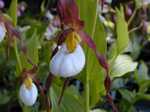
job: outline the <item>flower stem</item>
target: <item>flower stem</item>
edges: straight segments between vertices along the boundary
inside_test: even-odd
[[[134,10],[134,11],[127,24],[128,24],[128,28],[129,27],[132,21],[136,15],[137,11],[137,9]]]
[[[10,5],[9,12],[10,17],[11,15],[12,21],[12,22],[15,28],[17,25],[17,6],[18,0],[12,0]],[[15,36],[14,39],[14,43],[13,44],[15,45],[13,45],[16,57],[19,68],[19,74],[22,70],[22,66],[20,56],[18,50],[17,44],[17,40]]]
[[[22,107],[23,111],[24,112],[31,112],[31,108],[26,106],[24,106]]]
[[[16,38],[15,37],[14,44],[14,48],[17,61],[19,68],[19,72],[23,71],[22,70],[22,65],[19,53],[18,51],[17,42]]]

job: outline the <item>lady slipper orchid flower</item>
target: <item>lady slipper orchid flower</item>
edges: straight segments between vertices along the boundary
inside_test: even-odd
[[[23,81],[25,82],[21,85],[19,93],[19,96],[21,100],[25,105],[30,106],[34,105],[37,99],[38,93],[38,91],[36,85],[33,83],[31,78],[29,77],[28,77]]]
[[[59,75],[63,77],[71,77],[76,75],[84,68],[85,62],[85,56],[82,48],[79,43],[80,41],[80,36],[75,32],[70,32],[66,37],[66,38],[65,42],[61,46],[60,50],[55,54],[50,63],[50,69],[51,73],[53,73],[55,75]]]
[[[79,36],[76,37],[78,37],[87,44],[89,48],[91,48],[94,52],[100,64],[106,71],[107,74],[108,72],[109,67],[106,59],[103,55],[101,55],[97,49],[95,44],[93,40],[92,40],[88,34],[83,31],[84,26],[84,22],[80,19],[78,8],[76,3],[75,0],[58,0],[57,7],[58,14],[60,18],[61,23],[61,27],[63,28],[67,26],[68,28],[67,30],[63,29],[65,30],[61,33],[63,34],[58,37],[60,37],[59,40],[61,41],[58,41],[58,45],[59,45],[65,41],[71,36],[66,36],[72,33]],[[102,0],[102,5],[103,5],[105,0]],[[67,47],[69,45],[68,43]],[[71,45],[71,42],[70,43]]]
[[[91,48],[94,52],[100,65],[104,68],[106,73],[106,77],[104,83],[108,100],[109,100],[110,104],[112,104],[113,110],[115,110],[112,99],[109,96],[110,89],[111,85],[111,80],[109,76],[109,66],[105,56],[101,55],[101,54],[97,49],[96,45],[89,35],[83,31],[84,26],[84,22],[80,19],[78,8],[76,3],[75,0],[58,0],[56,8],[60,21],[61,25],[61,33],[58,35],[56,36],[58,37],[57,46],[55,50],[53,51],[52,55],[52,59],[50,63],[50,69],[52,74],[55,75],[59,75],[63,77],[68,77],[73,76],[77,74],[83,69],[85,62],[85,57],[82,49],[80,45],[79,44],[80,39],[87,44],[89,48]],[[58,102],[60,103],[63,93],[64,90],[63,90],[60,97]],[[105,1],[106,0],[101,0],[102,5],[102,9]],[[65,89],[66,84],[64,81],[64,85],[63,89]],[[58,46],[63,46],[59,49],[58,50]]]
[[[62,35],[59,35],[58,42],[58,46],[62,45],[61,49],[56,52],[50,63],[50,71],[55,75],[59,75],[63,77],[68,77],[73,76],[77,74],[83,69],[85,62],[85,57],[82,49],[79,43],[81,40],[81,39],[86,43],[87,43],[89,47],[93,49],[97,57],[100,64],[107,70],[108,70],[108,65],[106,61],[104,56],[103,56],[97,51],[96,46],[92,39],[84,32],[83,33],[83,28],[84,26],[83,21],[80,20],[78,9],[76,4],[74,0],[59,0],[57,4],[57,9],[60,20],[61,21]],[[77,63],[81,63],[77,61],[75,64],[73,60],[78,60],[76,59],[81,58],[81,60],[82,66],[78,68],[75,68]],[[82,56],[77,56],[75,55],[79,54]],[[79,70],[77,71],[75,71],[75,69]],[[74,65],[74,69],[73,71],[73,67]]]
[[[59,75],[65,78],[67,77],[71,77],[76,75],[81,72],[81,71],[84,67],[85,63],[85,57],[82,47],[78,44],[74,50],[74,51],[70,53],[68,49],[67,50],[67,45],[65,44],[63,44],[59,51],[56,54],[52,59],[50,63],[50,71],[55,75]]]
[[[3,23],[1,21],[0,26],[0,42],[3,41],[6,34],[6,29]]]

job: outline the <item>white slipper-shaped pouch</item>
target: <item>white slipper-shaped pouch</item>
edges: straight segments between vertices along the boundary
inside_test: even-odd
[[[26,106],[30,106],[34,105],[37,99],[38,93],[38,91],[36,85],[32,82],[30,85],[30,87],[25,83],[22,84],[20,88],[19,95],[19,96],[21,100]]]
[[[69,53],[67,48],[66,45],[67,44],[63,44],[59,50],[54,56],[50,62],[50,69],[51,73],[57,76],[60,76],[65,78],[67,77],[71,77],[76,75],[80,73],[84,67],[85,63],[85,55],[83,50],[81,46],[79,45],[81,44],[77,44],[76,48],[75,49],[72,53]]]

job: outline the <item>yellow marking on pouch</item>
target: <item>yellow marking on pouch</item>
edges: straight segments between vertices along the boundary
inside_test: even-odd
[[[75,32],[72,32],[68,34],[66,38],[66,45],[69,52],[70,53],[74,52],[74,50],[75,50],[77,45],[81,40],[79,35]]]
[[[30,89],[32,86],[32,82],[33,82],[31,78],[29,77],[27,77],[24,81],[24,83],[27,89]]]

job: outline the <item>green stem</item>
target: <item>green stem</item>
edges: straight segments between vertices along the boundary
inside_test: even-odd
[[[16,38],[15,37],[14,44],[14,48],[17,61],[19,68],[19,72],[23,71],[22,70],[22,66],[20,56],[18,51],[17,42]]]
[[[89,80],[89,74],[87,72],[86,77],[86,91],[85,89],[86,95],[85,93],[86,97],[86,103],[85,101],[86,105],[86,112],[89,112],[90,108],[89,106],[90,104],[90,93]]]
[[[87,73],[86,74],[86,91],[85,89],[86,94],[85,92],[86,98],[86,103],[85,101],[86,105],[86,112],[90,112],[90,76],[89,75],[91,74]],[[93,25],[92,34],[91,35],[93,39],[94,37],[96,27],[97,17],[98,15],[97,10],[97,6],[96,8],[96,13],[95,13]],[[99,0],[97,0],[97,2],[95,3],[98,3]],[[96,5],[97,5],[97,4],[96,4]]]
[[[31,112],[33,110],[31,108],[26,106],[22,106],[23,112]]]
[[[17,6],[18,0],[12,0],[10,5],[9,12],[10,17],[11,15],[12,21],[15,27],[17,26]],[[14,38],[14,49],[17,61],[19,68],[19,74],[22,70],[22,66],[20,56],[18,51],[17,42],[17,40],[15,36]]]
[[[132,15],[128,21],[127,25],[128,23],[128,27],[129,27],[135,16],[137,12],[137,9],[135,9]]]
[[[98,13],[97,12],[97,6],[96,9],[96,13],[95,13],[93,25],[92,33],[91,37],[92,36],[93,39],[94,37],[96,26]],[[97,0],[97,4],[98,2],[98,0]]]

